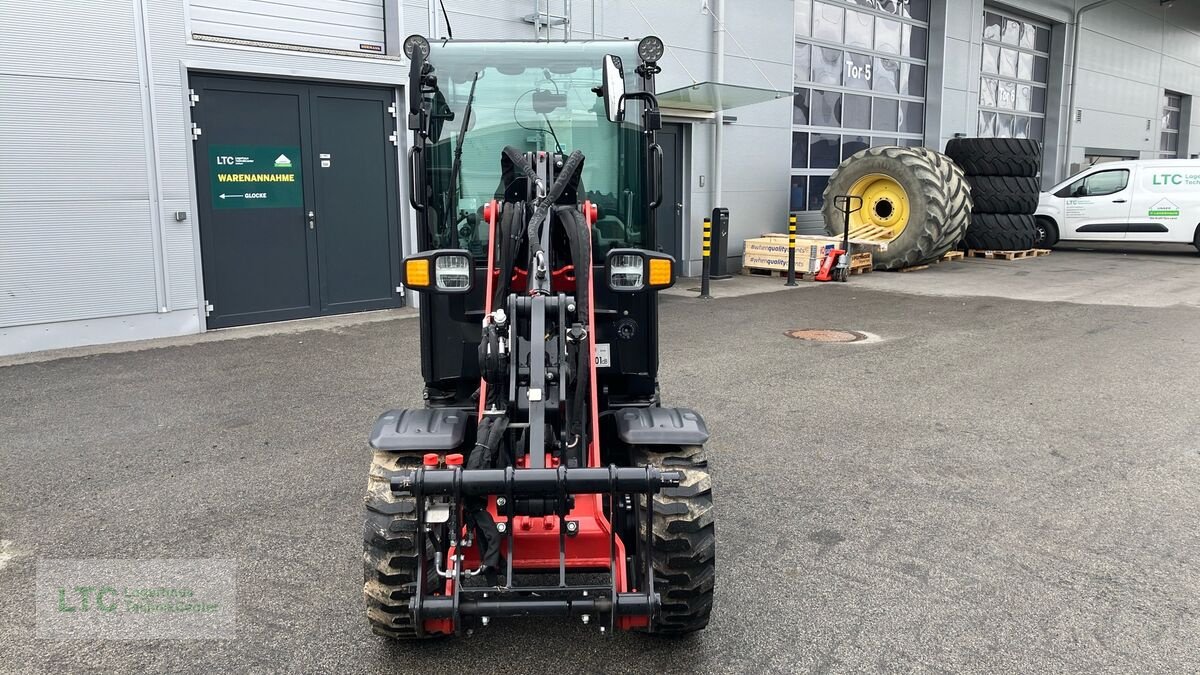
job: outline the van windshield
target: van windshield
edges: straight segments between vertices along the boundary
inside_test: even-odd
[[[500,157],[506,145],[524,151],[572,152],[578,148],[585,156],[581,197],[599,205],[600,218],[593,234],[593,252],[598,262],[613,247],[647,247],[653,229],[644,221],[643,184],[644,154],[639,111],[631,102],[624,122],[617,125],[606,120],[603,101],[591,90],[602,82],[602,61],[604,54],[617,54],[627,63],[637,63],[635,42],[510,43],[446,42],[432,44],[429,62],[434,66],[438,89],[434,97],[434,113],[452,113],[433,138],[427,163],[429,184],[433,187],[430,218],[438,223],[428,235],[430,247],[459,247],[469,249],[477,260],[487,260],[487,227],[482,217],[483,205],[502,194]],[[462,144],[461,166],[453,196],[450,192],[453,159],[473,83],[475,87],[471,116]],[[626,71],[627,89],[636,89],[638,80]]]

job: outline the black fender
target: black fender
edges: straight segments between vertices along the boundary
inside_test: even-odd
[[[648,445],[652,446],[671,445],[703,445],[709,437],[709,432],[702,416],[694,410],[687,408],[640,407],[622,409],[616,415],[616,428],[619,439],[628,445]]]
[[[419,409],[393,409],[383,414],[377,419],[370,435],[369,444],[374,450],[394,452],[429,451],[446,451],[460,448],[464,440],[471,415],[462,409],[452,408],[423,408]]]

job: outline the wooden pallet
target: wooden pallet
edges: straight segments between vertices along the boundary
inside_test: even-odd
[[[849,273],[852,276],[866,274],[874,270],[871,253],[857,253],[852,255]],[[787,269],[765,268],[750,266],[744,266],[741,273],[745,276],[759,276],[787,278]],[[804,273],[796,271],[796,280],[815,281],[815,273]]]
[[[856,228],[852,228],[849,236],[853,239],[860,239],[874,241],[888,241],[893,238],[891,229],[879,226],[863,225]]]
[[[1048,249],[1033,249],[1012,251],[980,250],[971,249],[966,252],[966,256],[970,258],[975,258],[1013,260],[1045,256],[1052,252]]]
[[[747,276],[753,276],[779,278],[786,278],[787,275],[786,270],[768,269],[747,267],[743,267],[741,274]],[[872,267],[867,266],[865,267],[850,267],[850,276],[866,274],[873,271]],[[812,273],[803,273],[797,272],[795,277],[797,281],[815,281],[816,274]]]
[[[964,255],[961,251],[954,250],[946,252],[939,260],[933,261],[929,263],[899,269],[898,272],[911,272],[926,269],[933,265],[943,262],[951,262],[963,259]]]

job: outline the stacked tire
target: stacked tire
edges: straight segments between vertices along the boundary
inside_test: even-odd
[[[981,250],[1028,250],[1036,245],[1040,237],[1034,216],[1039,202],[1040,183],[1037,177],[1041,164],[1041,149],[1035,140],[1003,138],[956,138],[949,141],[945,152],[964,172],[971,187],[974,206],[964,242],[966,248]]]
[[[894,185],[894,195],[903,195],[903,207],[896,207],[891,199],[881,199],[874,203],[869,198],[857,204],[865,211],[886,207],[886,211],[876,215],[886,221],[891,213],[905,212],[904,223],[897,225],[885,249],[873,252],[874,269],[895,270],[926,264],[939,259],[947,252],[958,246],[968,228],[972,206],[970,187],[961,169],[946,155],[924,147],[879,146],[863,150],[844,160],[832,175],[824,193],[823,213],[827,234],[840,237],[844,230],[844,216],[835,202],[835,197],[841,195],[864,197],[856,188],[865,180],[882,179]]]

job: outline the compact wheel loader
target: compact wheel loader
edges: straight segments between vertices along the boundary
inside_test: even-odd
[[[386,411],[372,429],[364,540],[366,614],[375,633],[402,640],[458,635],[507,617],[567,617],[599,628],[683,635],[706,627],[712,606],[715,572],[714,516],[705,445],[710,433],[697,411],[661,406],[658,381],[658,292],[676,282],[675,260],[657,251],[652,214],[661,199],[662,152],[654,138],[662,123],[653,87],[664,45],[658,40],[570,43],[434,42],[412,35],[403,46],[411,61],[407,114],[414,141],[409,156],[409,199],[418,216],[419,251],[402,262],[403,283],[419,295],[424,408]]]

